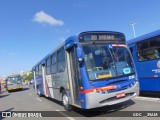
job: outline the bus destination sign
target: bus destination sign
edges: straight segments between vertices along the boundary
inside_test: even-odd
[[[92,35],[90,36],[91,40],[114,40],[115,38],[115,36],[113,35]]]
[[[118,34],[110,33],[112,34],[106,33],[92,33],[94,34],[90,33],[88,34],[83,34],[79,36],[80,42],[95,41],[117,41],[115,40],[120,41],[124,41],[125,39],[123,34]]]

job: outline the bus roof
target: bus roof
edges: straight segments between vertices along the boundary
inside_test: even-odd
[[[146,34],[136,38],[130,39],[132,40],[127,40],[127,44],[129,45],[130,44],[135,43],[139,41],[144,40],[148,38],[156,36],[160,34],[160,29],[158,30],[157,30],[153,32]]]

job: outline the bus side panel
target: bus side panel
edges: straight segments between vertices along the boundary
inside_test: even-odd
[[[158,91],[156,92],[160,91],[160,78],[151,78],[153,79],[147,78],[141,78],[139,79],[140,89],[142,91]]]
[[[148,61],[146,61],[142,62],[138,61],[137,57],[136,57],[135,62],[136,67],[138,75],[140,86],[140,90],[143,91],[159,91],[160,89],[160,82],[159,78],[160,79],[158,73],[155,73],[154,70],[157,69],[157,64],[156,60]],[[158,76],[157,78],[154,78],[154,76]],[[138,55],[134,55],[136,56],[137,56]]]
[[[41,94],[44,95],[44,91],[42,81],[42,76],[36,76],[36,87],[37,85],[36,89],[39,89]]]
[[[151,70],[148,65],[144,65],[144,66],[140,64],[139,64],[137,68],[138,68],[138,74],[140,86],[140,90],[143,91],[158,91],[156,92],[160,91],[160,77],[153,77],[156,76],[155,74],[150,71],[146,71],[148,70],[146,69]],[[145,69],[145,73],[144,71]]]
[[[140,62],[136,61],[135,64],[136,62],[136,67],[138,72],[138,76],[140,79],[143,78],[153,79],[154,76],[160,77],[160,74],[155,72],[155,71],[157,68],[157,60],[151,60],[153,61],[148,61]]]
[[[64,88],[62,89],[66,90],[67,94],[68,92],[67,84],[68,78],[68,76],[66,68],[64,72],[62,72],[54,74],[52,74],[53,85],[53,89],[54,99],[59,100],[61,101],[61,97],[62,97],[60,92],[60,88]]]

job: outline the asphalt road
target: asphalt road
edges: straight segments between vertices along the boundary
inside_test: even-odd
[[[26,86],[22,91],[16,91],[8,93],[8,92],[3,89],[3,91],[1,95],[0,96],[0,110],[1,112],[10,111],[16,111],[26,113],[24,112],[32,111],[36,112],[41,111],[51,111],[49,112],[44,112],[45,116],[56,116],[54,117],[44,117],[40,119],[44,120],[43,119],[69,120],[89,119],[92,120],[102,119],[109,120],[117,120],[115,119],[124,120],[128,120],[128,117],[123,117],[126,116],[130,116],[129,120],[130,119],[142,119],[146,120],[146,116],[151,115],[152,116],[147,118],[148,119],[153,119],[151,120],[159,119],[158,114],[160,117],[160,112],[156,112],[157,111],[160,111],[160,99],[157,97],[152,97],[140,96],[126,102],[120,104],[89,110],[81,110],[77,108],[73,108],[73,111],[68,113],[69,112],[64,111],[64,109],[60,102],[44,97],[38,97],[34,91],[31,87]],[[148,114],[150,113],[149,111],[155,111],[155,112],[152,112],[152,114]],[[1,119],[11,119],[9,118],[0,118]],[[21,118],[11,118],[14,119],[23,119]],[[36,118],[29,118],[32,119],[38,119]],[[142,112],[144,111],[148,111],[144,113]],[[142,118],[140,115],[144,116]],[[128,111],[132,111],[132,112],[130,112]],[[135,112],[133,112],[133,111],[137,111]],[[140,117],[136,117],[139,116],[140,116]],[[157,117],[152,117],[155,116]]]

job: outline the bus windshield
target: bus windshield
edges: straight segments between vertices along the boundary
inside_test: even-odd
[[[21,84],[22,82],[21,77],[9,77],[7,81],[7,84]]]
[[[84,59],[88,75],[89,79],[92,80],[104,79],[108,78],[109,79],[114,77],[118,77],[120,76],[129,74],[134,73],[134,68],[132,60],[128,50],[125,45],[110,44],[104,45],[106,44],[94,44],[92,45],[84,45],[82,46],[84,53]]]

